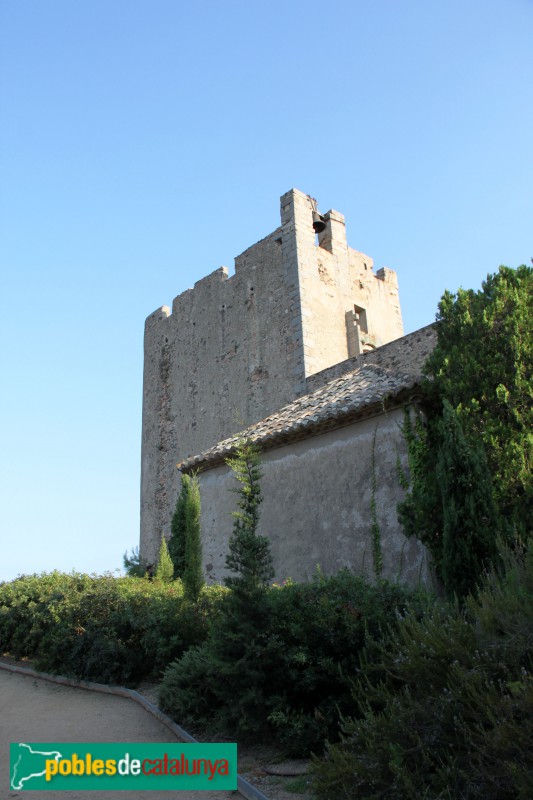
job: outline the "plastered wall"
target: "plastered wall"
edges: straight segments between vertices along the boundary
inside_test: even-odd
[[[331,432],[321,434],[265,453],[262,459],[263,477],[261,483],[263,498],[258,532],[268,537],[271,543],[277,581],[292,579],[300,581],[310,578],[319,564],[325,574],[333,574],[343,567],[373,577],[372,536],[372,516],[373,474],[375,470],[375,496],[383,562],[383,577],[402,580],[413,585],[431,580],[425,550],[418,540],[404,538],[398,523],[396,507],[403,495],[397,476],[397,457],[406,466],[405,444],[400,429],[404,411],[396,410]],[[238,484],[227,466],[220,466],[200,473],[204,570],[210,581],[221,581],[225,574],[225,560],[233,523],[231,512],[236,509],[236,497],[232,490]]]

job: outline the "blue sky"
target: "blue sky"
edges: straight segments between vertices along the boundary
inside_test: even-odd
[[[138,543],[143,327],[146,316],[222,264],[232,267],[235,256],[279,225],[279,196],[293,186],[316,197],[323,212],[333,207],[346,215],[349,244],[398,272],[406,333],[433,321],[444,288],[475,287],[502,263],[515,267],[533,257],[533,114],[533,0],[330,0],[272,0],[268,3],[162,0],[2,0],[0,7],[0,235],[2,378],[0,397],[0,580],[51,568],[96,572],[121,568],[123,552]]]

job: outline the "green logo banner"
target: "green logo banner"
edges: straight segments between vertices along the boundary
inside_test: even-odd
[[[237,790],[237,747],[236,743],[196,744],[175,743],[10,743],[10,789],[14,791],[51,790],[188,790]]]

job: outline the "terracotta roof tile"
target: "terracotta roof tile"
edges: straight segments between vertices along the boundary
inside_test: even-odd
[[[228,457],[243,438],[250,439],[263,449],[278,446],[291,439],[309,435],[314,431],[319,432],[346,424],[399,394],[415,387],[419,382],[420,375],[415,372],[398,372],[371,364],[363,364],[352,371],[330,381],[316,390],[298,398],[275,413],[209,449],[178,464],[179,468],[186,471],[202,466],[213,466]]]

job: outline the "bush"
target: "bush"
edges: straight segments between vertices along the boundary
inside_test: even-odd
[[[533,735],[533,547],[525,558],[509,557],[506,577],[502,580],[492,573],[476,600],[470,596],[463,610],[454,605],[437,605],[421,620],[409,613],[388,639],[368,642],[362,669],[353,693],[358,715],[344,720],[341,743],[328,745],[326,760],[315,763],[315,785],[318,798],[383,798],[388,800],[459,797],[463,800],[509,800],[529,797],[533,778],[533,757],[530,745]]]
[[[0,585],[0,642],[3,652],[11,652],[14,656],[34,658],[36,668],[84,679],[132,685],[150,675],[158,676],[168,663],[191,647],[202,643],[207,637],[211,618],[215,616],[223,591],[218,587],[206,588],[195,605],[187,601],[180,581],[166,584],[133,578],[116,578],[110,575],[100,577],[72,574],[53,573],[21,577],[13,582]]]
[[[206,643],[198,647],[190,648],[180,659],[175,661],[167,667],[159,691],[159,704],[162,710],[173,713],[177,721],[184,725],[205,724],[211,720],[215,713],[217,706],[217,697],[213,695],[212,688],[216,678]]]
[[[411,606],[422,607],[426,596],[384,581],[375,587],[346,571],[332,578],[318,578],[310,584],[288,584],[282,587],[273,587],[256,597],[244,631],[242,627],[242,615],[235,613],[233,596],[229,595],[221,605],[222,625],[214,626],[211,636],[198,652],[189,652],[165,671],[160,695],[161,707],[175,718],[213,726],[231,735],[277,740],[289,755],[306,755],[313,749],[321,751],[325,737],[336,739],[339,734],[338,711],[346,714],[353,710],[352,675],[360,669],[360,655],[369,634],[377,638]],[[224,659],[220,655],[222,635],[224,639]]]
[[[31,657],[38,651],[41,640],[46,632],[54,623],[49,604],[56,603],[67,594],[76,596],[90,585],[91,579],[88,575],[73,574],[69,575],[55,571],[47,574],[22,576],[11,582],[0,584],[0,644],[1,652],[9,652],[20,658]]]
[[[418,615],[429,597],[424,591],[417,592],[400,585],[382,581],[374,585],[346,570],[336,576],[317,579],[309,584],[291,584],[271,594],[271,634],[269,649],[272,673],[265,672],[270,682],[265,691],[274,700],[270,719],[278,738],[290,754],[308,754],[312,749],[320,753],[325,739],[337,740],[339,733],[339,714],[347,714],[353,709],[352,678],[360,669],[361,654],[369,635],[379,640],[412,607]]]

